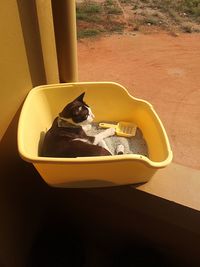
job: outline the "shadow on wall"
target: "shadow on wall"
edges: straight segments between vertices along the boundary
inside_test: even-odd
[[[23,34],[29,68],[32,81],[33,87],[38,85],[45,84],[46,84],[44,65],[43,60],[41,43],[40,38],[39,27],[37,18],[36,5],[34,0],[17,0],[18,7],[20,18]]]
[[[0,168],[1,172],[0,179],[1,186],[0,187],[0,212],[1,216],[0,231],[0,261],[3,261],[1,266],[12,267],[23,267],[29,254],[29,250],[35,235],[43,220],[48,212],[48,194],[49,192],[48,187],[42,180],[32,165],[23,161],[19,156],[17,148],[17,128],[19,113],[18,111],[7,130],[0,143]]]

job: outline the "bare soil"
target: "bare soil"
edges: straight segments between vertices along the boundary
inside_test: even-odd
[[[200,74],[200,34],[180,34],[177,38],[164,33],[146,35],[139,33],[135,35],[113,35],[106,37],[91,39],[85,39],[78,42],[79,72],[79,81],[113,81],[118,82],[125,86],[133,96],[147,100],[153,105],[164,125],[168,134],[174,155],[175,162],[195,168],[200,170]]]
[[[81,0],[77,0],[77,20],[78,38],[86,38],[91,36],[118,33],[122,33],[131,34],[138,31],[144,33],[151,33],[160,32],[160,30],[167,32],[172,35],[177,35],[182,32],[193,33],[200,33],[200,0],[192,1],[191,2],[182,0],[167,1],[159,0]]]

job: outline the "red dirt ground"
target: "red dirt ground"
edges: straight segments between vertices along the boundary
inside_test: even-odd
[[[139,33],[135,36],[125,35],[116,35],[90,40],[79,41],[78,46],[79,72],[79,81],[113,81],[118,82],[126,87],[133,96],[147,100],[153,105],[164,125],[168,134],[174,155],[174,162],[195,168],[200,169],[200,34],[182,34],[177,37],[162,33],[158,34],[144,35]]]

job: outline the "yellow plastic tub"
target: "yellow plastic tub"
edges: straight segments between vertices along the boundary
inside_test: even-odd
[[[156,171],[168,165],[172,160],[172,153],[166,132],[158,116],[151,105],[148,102],[132,97],[124,87],[118,84],[110,82],[92,82],[90,83],[71,83],[40,86],[31,90],[26,99],[21,112],[18,128],[18,147],[21,157],[25,160],[32,163],[45,181],[51,186],[62,187],[97,187],[139,183],[148,181]],[[95,121],[123,121],[134,122],[141,130],[148,147],[149,157],[134,154],[113,156],[95,157],[69,158],[51,158],[38,156],[44,134],[50,127],[54,119],[67,103],[73,100],[82,92],[86,92],[84,99],[90,106],[95,116]]]

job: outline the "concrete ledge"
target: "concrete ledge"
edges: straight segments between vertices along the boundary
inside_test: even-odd
[[[163,169],[158,171],[152,178],[148,183],[141,185],[136,188],[143,191],[160,197],[177,203],[200,211],[200,199],[199,195],[200,189],[200,170],[198,170],[187,167],[174,163],[173,163]]]

